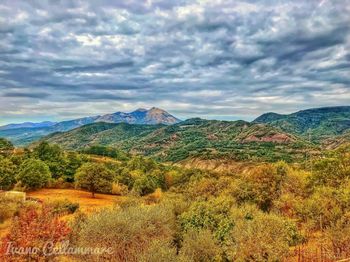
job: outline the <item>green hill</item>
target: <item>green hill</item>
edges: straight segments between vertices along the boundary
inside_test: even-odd
[[[206,120],[197,118],[187,120],[177,124],[169,126],[159,125],[152,126],[148,125],[136,125],[123,123],[119,124],[97,123],[91,124],[66,132],[53,134],[45,138],[48,142],[58,144],[67,149],[74,150],[83,150],[91,146],[98,145],[115,147],[130,153],[151,156],[163,161],[180,161],[192,157],[208,159],[224,158],[238,160],[254,160],[273,161],[282,160],[291,161],[295,159],[303,158],[310,145],[297,136],[288,134],[277,129],[271,126],[260,124],[254,124],[243,121],[228,121]]]
[[[343,134],[350,129],[350,106],[344,106],[340,107],[329,107],[305,110],[287,115],[283,115],[274,113],[267,113],[262,115],[253,121],[253,123],[265,123],[277,127],[286,132],[303,136],[306,138],[311,138],[315,142],[319,142],[330,137]]]

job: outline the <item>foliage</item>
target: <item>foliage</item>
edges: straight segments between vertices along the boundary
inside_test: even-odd
[[[103,164],[99,163],[85,163],[78,169],[75,175],[75,180],[76,186],[87,190],[91,192],[94,198],[96,192],[107,193],[111,192],[112,188],[113,179],[113,175],[111,171],[104,166]]]
[[[76,212],[79,208],[79,203],[69,201],[68,199],[55,199],[45,203],[51,210],[51,212],[58,214],[72,214]]]
[[[83,150],[83,153],[87,154],[91,154],[109,157],[119,160],[124,161],[128,159],[128,156],[123,151],[119,150],[116,148],[99,145],[93,145],[88,148]]]
[[[139,261],[139,257],[150,249],[154,249],[154,241],[159,241],[162,243],[169,243],[174,233],[175,225],[174,217],[170,209],[166,207],[152,206],[145,207],[135,206],[130,206],[123,209],[104,210],[98,213],[93,214],[86,219],[76,237],[78,246],[103,247],[111,247],[114,254],[104,254],[103,258],[97,256],[86,258],[92,261],[101,261],[102,258],[106,261],[111,261],[112,258],[117,261]]]
[[[15,175],[16,167],[10,159],[4,158],[6,159],[0,159],[0,189],[2,190],[6,190],[10,189],[14,185],[16,181],[15,179]]]
[[[4,138],[0,138],[0,154],[6,155],[14,149],[14,147],[12,143],[6,139]]]
[[[49,241],[53,248],[57,247],[62,241],[67,239],[68,234],[70,233],[70,229],[65,222],[61,220],[55,215],[51,211],[48,207],[44,206],[39,211],[33,208],[29,208],[20,213],[18,217],[14,218],[10,231],[2,240],[0,248],[0,258],[10,261],[17,259],[17,261],[33,260],[36,261],[43,260],[45,251],[50,252],[50,249],[46,249],[47,244]],[[26,250],[38,250],[34,252],[27,252],[30,254],[16,254],[16,252],[11,252],[7,255],[8,245],[19,250],[19,249]],[[49,256],[52,260],[55,256],[55,255]]]
[[[350,151],[349,147],[342,147],[337,150],[330,152],[325,157],[316,160],[313,164],[313,174],[310,178],[310,183],[312,187],[323,185],[335,186],[339,186],[345,179],[350,178]]]
[[[276,215],[263,213],[253,208],[242,208],[240,209],[233,209],[232,214],[235,224],[231,232],[232,243],[229,247],[227,251],[230,258],[235,261],[278,261],[287,256],[290,244],[294,244],[298,238],[296,234],[296,227],[282,218]]]
[[[188,261],[188,262],[192,261],[196,262],[207,261],[224,261],[222,257],[222,250],[217,242],[213,237],[209,230],[189,230],[184,236],[182,242],[181,250],[179,254],[179,260],[182,261]]]
[[[268,212],[271,208],[274,200],[278,198],[281,194],[282,185],[284,178],[285,180],[287,170],[286,165],[282,163],[279,163],[275,165],[269,164],[261,165],[253,168],[245,177],[237,181],[236,188],[234,194],[238,202],[238,203],[251,202],[256,203],[261,209]]]
[[[305,151],[316,150],[317,148],[299,137],[284,133],[280,130],[270,126],[253,124],[243,121],[224,121],[197,119],[190,119],[171,126],[152,126],[119,124],[113,125],[106,123],[96,123],[88,125],[63,133],[54,134],[47,137],[47,142],[61,144],[65,149],[76,149],[86,152],[113,156],[123,155],[122,151],[153,157],[158,160],[177,162],[188,158],[197,157],[205,159],[223,159],[265,161],[273,162],[283,160],[288,162],[305,159]],[[280,135],[288,139],[286,141],[277,139]]]
[[[18,181],[22,184],[21,185],[25,187],[29,190],[41,188],[48,184],[51,178],[51,174],[49,168],[43,161],[36,159],[27,159],[22,163],[20,167],[19,172],[16,177],[17,181]]]

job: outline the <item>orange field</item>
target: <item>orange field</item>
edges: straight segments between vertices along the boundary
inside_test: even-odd
[[[124,197],[117,196],[104,194],[95,194],[95,198],[91,198],[91,193],[85,191],[70,189],[42,189],[32,192],[26,193],[30,197],[37,198],[41,200],[47,200],[66,199],[72,202],[77,202],[80,206],[80,210],[90,212],[100,208],[107,207],[111,207],[121,201]]]

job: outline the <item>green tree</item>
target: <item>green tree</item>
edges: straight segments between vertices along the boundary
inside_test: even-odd
[[[0,138],[0,154],[5,154],[5,155],[12,151],[14,148],[13,144],[9,141],[4,138]]]
[[[19,173],[16,177],[17,181],[22,182],[20,183],[28,189],[36,189],[44,187],[50,180],[51,178],[51,174],[48,166],[43,161],[36,159],[31,158],[26,160],[21,164]]]
[[[67,160],[66,160],[64,152],[58,145],[51,145],[47,142],[43,140],[33,151],[33,155],[43,161],[48,165],[53,177],[53,178],[57,178],[62,177],[65,175],[65,169]]]
[[[98,192],[108,193],[111,192],[113,180],[113,173],[104,165],[100,163],[85,163],[78,169],[75,175],[75,180],[76,186],[87,190],[91,192],[93,197],[95,197],[95,193]]]
[[[11,160],[5,158],[0,160],[0,189],[7,190],[11,188],[14,184],[16,180],[15,179],[15,166],[12,162]]]

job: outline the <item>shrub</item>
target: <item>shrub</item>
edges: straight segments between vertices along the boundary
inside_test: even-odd
[[[70,201],[67,199],[56,199],[46,203],[53,213],[62,214],[72,214],[78,210],[79,208],[79,203],[75,203]]]
[[[11,226],[10,231],[2,240],[0,248],[0,258],[5,259],[4,261],[45,261],[46,258],[43,253],[48,242],[52,243],[53,247],[57,247],[62,241],[67,239],[70,229],[65,222],[60,220],[58,216],[54,215],[47,206],[43,206],[41,210],[39,211],[33,208],[29,208],[21,212],[19,216],[15,218]],[[10,243],[12,248],[27,250],[36,248],[38,252],[34,252],[30,254],[19,254],[13,253],[7,254],[7,250]],[[49,257],[54,260],[54,255]]]
[[[159,186],[159,181],[157,177],[152,175],[142,175],[141,177],[135,180],[133,187],[133,191],[134,191],[142,196],[154,192]]]
[[[332,250],[333,256],[339,260],[342,259],[348,258],[350,255],[350,213],[346,213],[342,218],[335,223],[330,226],[325,232],[325,236],[326,242],[328,245],[328,250]]]
[[[139,255],[144,253],[151,245],[152,241],[171,242],[174,233],[175,223],[174,217],[170,209],[161,205],[157,206],[135,206],[113,209],[103,210],[98,213],[93,214],[86,219],[77,235],[77,246],[101,247],[112,247],[114,254],[105,254],[101,257],[97,256],[95,257],[83,258],[93,261],[101,261],[101,259],[108,261],[112,260],[119,261],[138,261]]]
[[[230,217],[230,210],[233,204],[233,202],[229,198],[222,197],[218,198],[205,201],[193,202],[189,209],[183,213],[180,217],[180,223],[182,228],[184,232],[194,229],[198,230],[203,229],[207,229],[214,233],[214,235],[219,241],[224,241],[227,236],[234,225],[232,220]]]
[[[210,231],[206,230],[190,230],[184,235],[181,248],[179,254],[179,261],[186,261],[190,262],[192,261],[196,262],[207,261],[223,261],[221,248],[213,237]]]
[[[230,260],[239,261],[279,261],[288,255],[289,245],[294,244],[297,232],[295,225],[288,221],[276,215],[263,213],[253,207],[242,207],[241,209],[232,209],[232,218],[235,224],[231,232],[232,241],[230,247],[227,251]]]
[[[2,223],[6,220],[13,217],[13,215],[17,213],[19,210],[20,204],[21,203],[13,199],[5,197],[6,196],[1,196],[0,199],[0,223]]]
[[[150,243],[148,248],[142,253],[137,257],[137,261],[142,262],[174,262],[178,261],[176,253],[176,249],[171,243],[167,241],[155,240]]]

